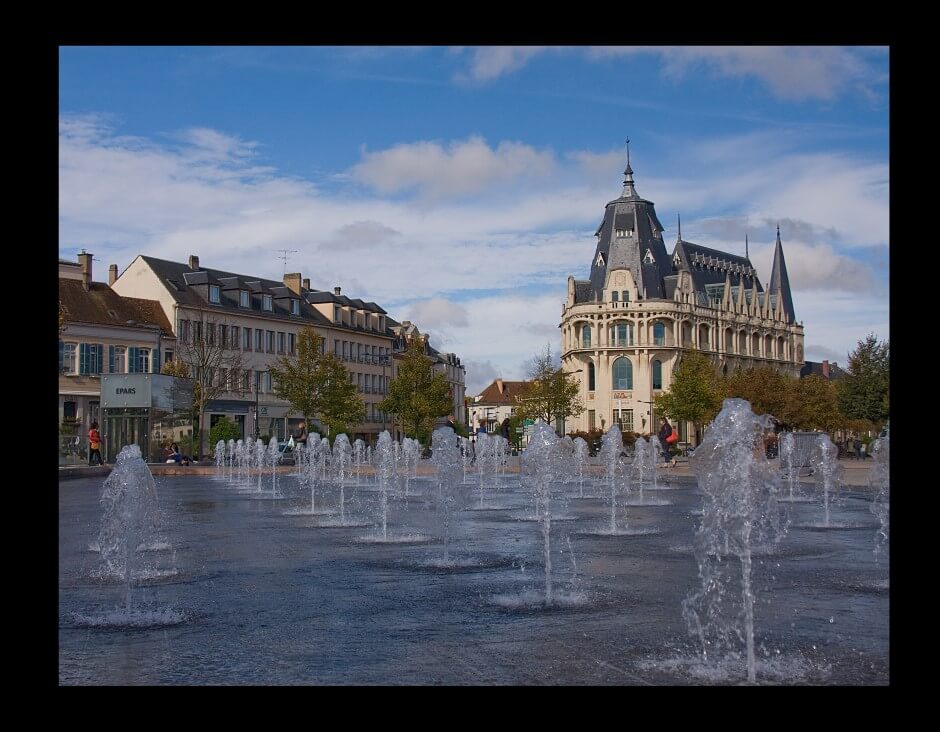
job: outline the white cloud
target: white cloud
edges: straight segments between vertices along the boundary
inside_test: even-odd
[[[352,177],[368,185],[382,195],[414,190],[427,197],[436,199],[451,196],[477,193],[497,184],[510,182],[518,179],[544,177],[556,165],[551,151],[539,151],[523,143],[504,141],[491,149],[481,137],[471,137],[466,140],[451,142],[445,147],[438,142],[425,141],[398,145],[383,151],[364,153],[363,160],[352,169]]]
[[[466,370],[466,390],[465,392],[467,396],[476,396],[494,380],[501,376],[501,371],[488,360],[482,361],[471,360],[462,362]]]
[[[619,194],[623,159],[618,152],[571,151],[556,158],[521,143],[481,144],[486,151],[475,186],[522,179],[512,154],[537,158],[554,172],[535,185],[504,186],[497,195],[466,200],[394,200],[342,186],[337,193],[256,165],[238,137],[194,131],[165,143],[120,136],[105,117],[62,118],[60,128],[60,251],[69,253],[84,246],[105,264],[96,269],[100,278],[113,261],[122,269],[140,252],[180,262],[195,253],[206,266],[277,280],[284,271],[277,249],[295,249],[288,267],[310,278],[314,287],[327,290],[341,284],[344,294],[380,303],[398,321],[409,315],[435,344],[479,364],[492,364],[506,379],[523,379],[525,362],[547,342],[559,346],[558,324],[568,274],[584,279],[596,246],[593,234],[607,201]],[[703,162],[696,152],[712,149],[705,143],[675,145],[682,173],[655,173],[634,158],[639,192],[656,203],[660,218],[672,229],[675,210],[682,210],[684,238],[727,251],[743,251],[743,240],[733,236],[736,220],[757,228],[750,244],[763,280],[770,276],[774,222],[780,221],[797,314],[807,325],[807,342],[850,351],[868,331],[887,333],[887,299],[866,293],[873,271],[853,257],[853,246],[888,251],[887,166],[843,155],[794,153],[783,142],[767,164],[756,165],[725,138],[726,159]],[[454,153],[465,141],[437,147],[442,160],[454,168],[436,177],[433,171],[411,176],[418,189],[444,185],[460,171],[472,177],[474,171]],[[717,215],[730,224],[722,230],[700,217]],[[603,187],[596,187],[607,160],[613,166]],[[511,155],[505,145],[519,146]]]
[[[856,91],[870,97],[874,97],[873,84],[885,81],[871,69],[864,49],[828,46],[801,47],[769,46],[708,46],[704,47],[610,46],[577,49],[589,60],[598,61],[642,55],[655,55],[662,61],[663,75],[680,78],[691,68],[704,66],[717,75],[735,78],[751,77],[760,81],[778,98],[791,101],[812,99],[828,101],[847,91]],[[533,59],[547,52],[569,50],[561,47],[504,47],[481,47],[472,50],[467,71],[459,73],[457,79],[487,82],[521,69]]]

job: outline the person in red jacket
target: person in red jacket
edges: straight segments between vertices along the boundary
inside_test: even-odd
[[[98,424],[95,420],[92,424],[88,434],[89,444],[89,465],[95,465],[94,459],[97,458],[97,464],[100,465],[103,463],[100,451],[101,443],[101,437],[98,428]]]

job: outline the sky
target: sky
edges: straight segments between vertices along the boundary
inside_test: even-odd
[[[681,214],[683,240],[742,255],[747,234],[751,258],[763,283],[769,279],[776,226],[780,227],[797,319],[804,323],[806,359],[847,362],[847,354],[869,333],[889,338],[888,49],[876,47],[146,47],[59,47],[59,256],[72,259],[82,248],[95,254],[95,279],[106,281],[108,264],[124,269],[139,253],[181,262],[194,253],[206,267],[280,280],[285,270],[309,277],[313,287],[379,303],[396,320],[412,320],[438,350],[457,353],[467,370],[467,394],[476,394],[494,379],[521,380],[532,357],[548,344],[557,355],[568,275],[587,279],[605,204],[621,194],[627,137],[637,191],[655,204],[670,253]]]

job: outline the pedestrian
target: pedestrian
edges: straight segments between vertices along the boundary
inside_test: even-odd
[[[101,444],[101,437],[98,429],[98,425],[97,421],[93,421],[89,430],[88,436],[89,442],[89,465],[99,465],[103,464],[102,458],[100,450]],[[97,457],[97,463],[94,461]]]
[[[500,430],[501,436],[508,440],[509,440],[510,436],[510,421],[509,417],[506,417],[501,424]]]
[[[866,456],[867,448],[866,444],[863,441],[860,446],[860,458],[863,462]]]
[[[855,459],[860,461],[862,458],[862,443],[860,439],[856,436],[854,441],[854,445]]]
[[[295,439],[295,444],[302,445],[306,449],[308,437],[308,434],[306,425],[306,421],[304,420],[299,428],[298,433]]]
[[[671,467],[676,467],[676,461],[673,457],[670,464],[669,456],[671,443],[677,442],[678,436],[673,437],[674,431],[666,418],[662,416],[660,418],[660,429],[658,434],[658,438],[663,455],[663,463],[662,468]]]

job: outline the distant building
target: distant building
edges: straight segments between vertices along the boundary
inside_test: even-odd
[[[92,422],[98,422],[106,441],[127,440],[128,431],[137,433],[130,417],[107,424],[101,412],[101,374],[159,373],[162,355],[173,351],[175,340],[171,326],[158,301],[122,296],[106,284],[92,281],[92,254],[83,250],[78,256],[78,263],[59,259],[59,310],[64,322],[59,333],[59,429],[63,444],[71,440],[73,445],[83,447]]]
[[[473,398],[473,402],[470,407],[470,424],[472,428],[474,415],[487,433],[498,432],[500,426],[504,419],[514,416],[518,407],[516,397],[520,395],[528,382],[522,381],[508,381],[498,378],[489,385],[478,395]]]
[[[837,362],[830,363],[827,359],[820,362],[806,361],[799,374],[800,379],[810,375],[818,375],[830,381],[837,381],[848,376],[848,373],[840,367]]]
[[[803,325],[797,322],[778,228],[771,277],[765,290],[749,258],[705,247],[682,239],[680,229],[671,253],[667,251],[653,202],[639,197],[628,160],[621,196],[607,203],[602,221],[595,233],[597,241],[587,280],[568,279],[568,291],[561,318],[562,364],[567,373],[578,373],[585,410],[580,416],[567,419],[565,431],[607,429],[616,422],[621,429],[655,434],[658,420],[650,403],[655,394],[670,388],[673,372],[686,352],[699,351],[707,355],[723,374],[738,367],[772,366],[796,378],[804,364]],[[680,439],[696,442],[688,424],[680,424]]]

